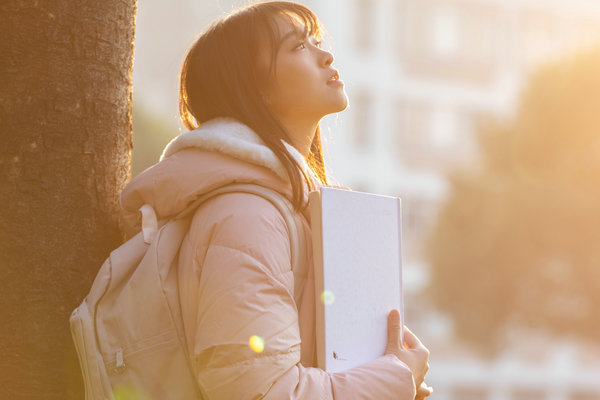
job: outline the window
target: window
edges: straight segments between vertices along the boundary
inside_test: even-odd
[[[458,17],[452,8],[444,7],[439,7],[433,14],[431,31],[431,45],[434,52],[441,56],[448,56],[456,53],[459,48],[459,34]]]
[[[402,228],[403,256],[406,261],[411,261],[415,260],[419,261],[423,260],[423,252],[426,241],[430,234],[431,230],[434,226],[436,221],[438,204],[435,200],[421,194],[408,192],[398,194],[402,199]]]
[[[546,395],[544,391],[540,389],[525,388],[514,389],[511,398],[513,400],[546,400]]]
[[[427,104],[408,100],[399,101],[394,112],[394,146],[397,151],[399,163],[410,167],[425,167],[430,166],[431,157],[430,138],[431,110]]]
[[[431,133],[432,144],[438,149],[443,150],[451,148],[456,145],[456,140],[459,127],[459,119],[456,113],[447,109],[436,109],[432,116]]]
[[[396,146],[400,159],[401,163],[411,168],[420,169],[431,169],[436,167],[439,160],[440,153],[436,147],[436,133],[440,136],[439,141],[448,140],[442,137],[446,134],[443,118],[436,121],[436,110],[431,104],[417,101],[404,100],[400,102],[395,113],[396,124],[395,128],[396,136]]]
[[[426,104],[420,103],[416,101],[404,100],[400,100],[394,113],[396,117],[397,141],[398,146],[409,151],[411,147],[417,147],[422,144],[428,135],[429,116],[430,112]]]
[[[574,391],[569,395],[568,399],[571,400],[600,400],[600,392],[586,391]]]
[[[468,111],[451,106],[430,104],[418,101],[400,100],[394,112],[395,123],[394,128],[394,146],[397,150],[399,157],[400,164],[412,167],[426,169],[444,168],[448,165],[460,162],[468,162],[474,160],[476,147],[470,115]]]
[[[356,48],[362,52],[368,52],[372,45],[375,25],[374,22],[374,8],[376,4],[376,0],[355,0],[355,23],[353,24],[354,30]]]
[[[432,213],[429,212],[427,200],[425,199],[403,197],[402,203],[403,213],[403,229],[405,240],[420,241],[424,236],[426,229],[429,224],[428,218]]]
[[[452,389],[452,393],[451,400],[489,400],[489,392],[487,389],[478,387],[456,387]]]
[[[373,125],[371,107],[372,102],[370,94],[365,89],[361,89],[352,96],[353,100],[351,106],[353,122],[353,133],[354,145],[362,150],[367,149],[371,142],[372,128]]]
[[[414,76],[471,82],[477,84],[486,84],[492,80],[502,60],[502,40],[506,40],[506,22],[496,5],[485,2],[472,2],[460,0],[413,0],[406,2],[399,15],[400,32],[401,38],[399,42],[402,68]]]

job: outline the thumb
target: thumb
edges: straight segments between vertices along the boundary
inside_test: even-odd
[[[387,348],[388,350],[401,348],[400,342],[401,322],[400,318],[400,314],[398,310],[394,309],[388,315],[387,338]]]
[[[406,327],[404,327],[404,344],[406,348],[411,349],[420,348],[424,347],[423,345],[416,335]]]

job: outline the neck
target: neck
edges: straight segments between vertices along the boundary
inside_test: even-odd
[[[310,152],[311,147],[319,121],[315,122],[295,122],[291,123],[286,121],[281,121],[284,127],[288,133],[293,145],[304,158],[307,158]]]

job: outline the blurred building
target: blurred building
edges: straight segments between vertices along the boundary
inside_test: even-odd
[[[322,19],[329,32],[336,62],[350,98],[350,108],[345,113],[327,120],[329,158],[334,178],[353,189],[400,196],[403,200],[407,323],[415,328],[432,350],[431,370],[428,381],[437,389],[433,397],[442,400],[600,400],[600,357],[590,358],[586,347],[531,338],[525,345],[508,349],[500,358],[486,361],[452,340],[452,323],[430,307],[423,289],[428,280],[428,268],[422,255],[422,246],[436,219],[438,208],[446,196],[446,173],[453,168],[476,168],[478,151],[475,131],[481,118],[490,115],[510,118],[516,108],[520,89],[530,73],[542,63],[600,43],[600,2],[556,0],[305,0]]]
[[[476,166],[478,149],[474,135],[478,120],[487,115],[510,116],[516,108],[520,89],[530,72],[542,62],[597,43],[600,38],[600,1],[588,0],[298,0],[314,9],[328,29],[330,42],[351,102],[350,108],[339,115],[327,118],[323,124],[331,172],[338,182],[353,189],[400,196],[403,200],[407,321],[432,350],[431,369],[428,381],[437,390],[432,398],[439,400],[600,400],[600,357],[570,343],[534,340],[507,350],[500,358],[487,361],[452,340],[452,323],[429,306],[424,288],[428,281],[428,267],[423,258],[422,245],[436,219],[437,211],[447,192],[446,174],[451,168]],[[134,103],[165,119],[177,134],[177,73],[186,49],[205,24],[244,0],[175,0],[169,3],[159,0],[146,0],[138,5],[136,49],[134,72]]]
[[[520,88],[530,72],[543,62],[600,43],[600,3],[588,1],[488,0],[305,0],[325,22],[336,58],[335,64],[341,71],[350,99],[350,107],[346,112],[327,120],[329,152],[333,175],[337,180],[356,189],[402,196],[405,209],[407,239],[419,244],[436,217],[436,211],[446,192],[445,172],[459,164],[465,168],[477,162],[477,146],[474,134],[478,121],[486,115],[510,116],[516,107]],[[420,255],[409,242],[411,262],[418,262]]]

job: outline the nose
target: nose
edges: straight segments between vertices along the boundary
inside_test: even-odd
[[[326,50],[321,50],[323,49],[319,50],[322,52],[321,59],[321,63],[323,67],[326,67],[332,64],[334,60],[334,57],[332,53]]]

